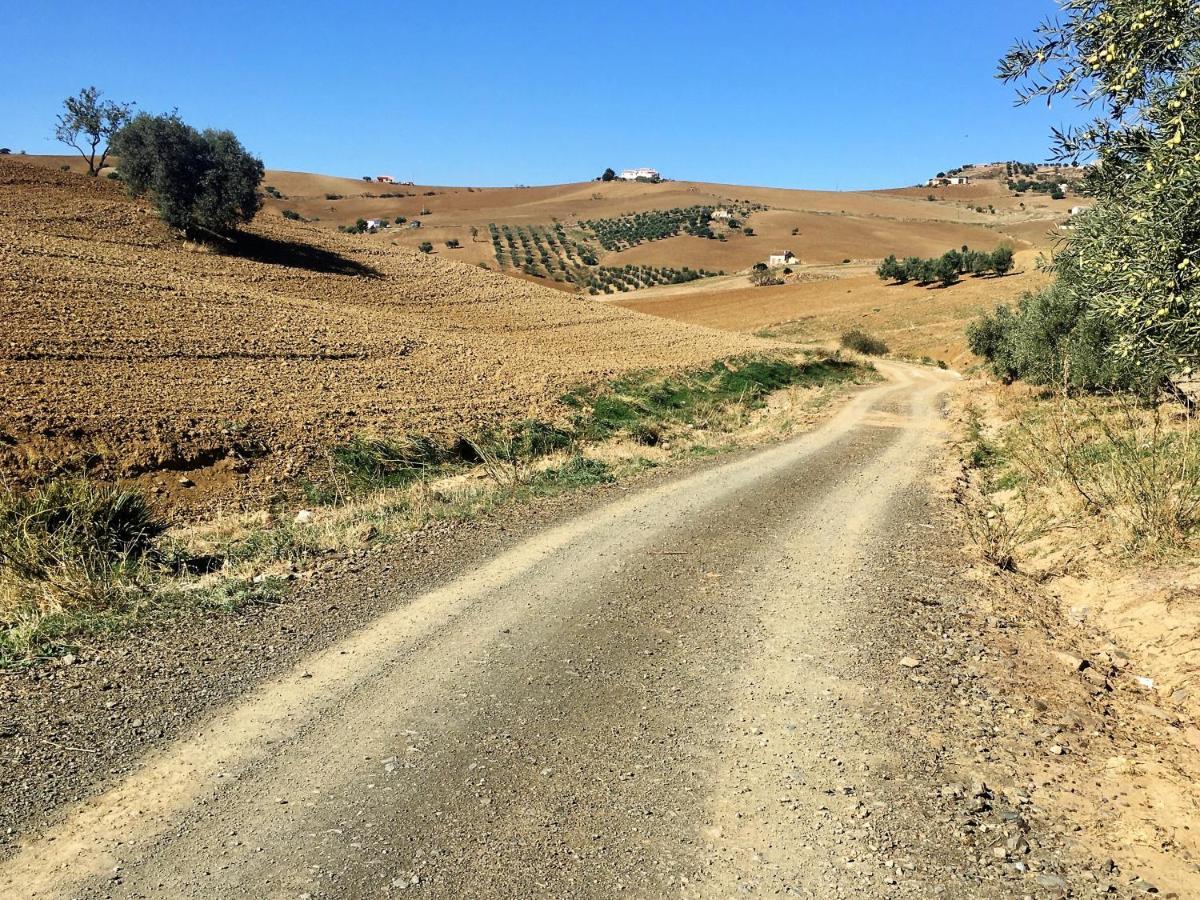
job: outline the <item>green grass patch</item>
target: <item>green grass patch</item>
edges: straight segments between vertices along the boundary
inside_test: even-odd
[[[599,460],[590,459],[578,454],[562,465],[541,470],[532,476],[527,485],[528,493],[533,496],[551,495],[613,482],[617,481],[609,465]]]
[[[834,359],[800,363],[781,357],[751,357],[727,361],[719,361],[706,368],[665,376],[649,373],[640,373],[617,380],[603,387],[578,389],[566,395],[562,402],[575,411],[574,428],[587,441],[600,441],[622,432],[645,444],[657,444],[663,428],[672,425],[711,426],[721,411],[733,406],[743,409],[761,409],[770,393],[786,387],[826,385],[854,381],[864,371],[854,364]]]

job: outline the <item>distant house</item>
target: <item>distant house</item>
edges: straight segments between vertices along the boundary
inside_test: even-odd
[[[950,185],[967,185],[971,183],[971,180],[969,176],[961,175],[949,177],[947,180]]]
[[[377,231],[382,228],[384,223],[381,219],[368,219],[366,222],[366,227],[368,231]]]
[[[771,254],[768,259],[768,267],[775,267],[799,264],[799,260],[791,250]]]
[[[734,218],[733,214],[727,209],[721,208],[713,211],[711,218],[715,220],[730,220]]]
[[[396,182],[393,176],[387,175],[380,175],[376,176],[377,183],[391,184],[395,184]]]
[[[644,180],[653,181],[657,181],[661,180],[661,174],[656,170],[651,168],[643,167],[643,168],[624,169],[617,177],[621,180],[632,181]]]

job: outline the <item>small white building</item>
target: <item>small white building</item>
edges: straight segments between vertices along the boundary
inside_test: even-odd
[[[778,253],[772,253],[768,259],[768,266],[773,268],[780,266],[794,265],[799,264],[799,258],[789,250]]]
[[[950,176],[947,180],[950,185],[968,185],[972,182],[969,176],[961,175],[956,176]]]
[[[657,181],[661,179],[660,173],[653,168],[643,167],[643,168],[624,169],[617,177],[621,180],[632,181],[636,181],[640,179],[644,179],[652,181]]]
[[[718,220],[730,220],[734,218],[733,214],[727,209],[721,208],[713,211],[711,215],[711,219]]]
[[[383,227],[383,220],[379,219],[368,219],[366,222],[366,227],[368,231],[377,231]]]
[[[375,180],[379,183],[390,184],[396,184],[394,177],[389,175],[378,175]]]

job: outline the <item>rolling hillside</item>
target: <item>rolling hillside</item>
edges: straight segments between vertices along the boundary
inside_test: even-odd
[[[1053,201],[1039,195],[1016,199],[997,181],[957,188],[847,193],[789,190],[684,182],[651,183],[591,182],[530,188],[480,188],[390,185],[271,171],[263,183],[277,189],[283,198],[267,198],[267,215],[289,209],[327,229],[352,224],[359,218],[385,220],[392,226],[364,239],[413,247],[428,239],[439,253],[448,253],[470,262],[496,264],[486,231],[488,224],[546,225],[561,221],[569,231],[577,222],[613,218],[635,211],[727,206],[738,201],[767,207],[745,217],[740,224],[752,227],[756,236],[725,230],[726,241],[680,236],[599,255],[602,265],[648,264],[734,270],[748,267],[776,249],[791,249],[807,264],[828,265],[849,259],[872,259],[892,253],[926,255],[966,243],[977,247],[1005,240],[1028,247],[1056,222],[1065,220],[1071,201]],[[396,216],[422,222],[419,229],[394,226]],[[448,252],[443,242],[457,238],[463,248]],[[403,193],[404,197],[381,197],[384,193]],[[471,226],[481,230],[472,241]],[[326,200],[327,193],[343,199]]]
[[[95,471],[151,478],[157,492],[177,499],[240,498],[306,469],[330,443],[364,431],[456,433],[480,423],[543,411],[567,385],[636,368],[690,364],[747,348],[757,332],[805,342],[828,341],[854,325],[879,333],[901,354],[968,363],[962,327],[978,312],[1041,283],[1035,262],[1071,203],[1033,193],[1016,198],[996,172],[967,186],[840,193],[683,182],[593,182],[525,188],[407,186],[269,170],[265,206],[242,244],[225,253],[175,240],[144,205],[126,200],[115,180],[83,178],[79,160],[66,157],[0,158],[6,204],[0,212],[0,264],[6,319],[17,324],[3,347],[4,403],[0,468],[11,476],[83,463]],[[960,245],[989,248],[1003,242],[1018,248],[1018,271],[1005,279],[971,279],[946,290],[882,285],[871,271],[884,254],[931,256]],[[743,273],[770,253],[785,248],[801,257],[783,286],[752,288]],[[711,237],[693,234],[692,210],[731,209],[738,226],[706,220]],[[378,233],[339,233],[362,217],[389,221]]]
[[[452,435],[492,421],[522,418],[550,409],[565,388],[633,369],[692,365],[752,347],[755,340],[663,321],[461,265],[448,255],[426,256],[412,250],[262,214],[239,244],[224,253],[175,239],[144,204],[126,199],[117,182],[90,178],[16,157],[0,157],[0,293],[7,332],[0,344],[0,471],[7,480],[81,465],[98,474],[141,476],[160,496],[190,504],[228,502],[272,491],[280,479],[303,472],[328,446],[361,432]]]

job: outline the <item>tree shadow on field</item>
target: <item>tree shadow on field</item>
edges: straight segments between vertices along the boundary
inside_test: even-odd
[[[213,245],[222,253],[271,265],[304,269],[318,273],[373,278],[381,278],[381,273],[372,267],[329,250],[306,243],[280,240],[248,232],[240,232],[230,238],[217,242]]]

